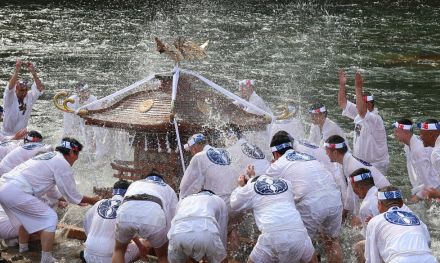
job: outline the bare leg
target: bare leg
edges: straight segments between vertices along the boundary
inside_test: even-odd
[[[357,261],[359,263],[365,263],[366,260],[364,255],[365,249],[365,240],[364,240],[357,242],[353,247]]]
[[[28,233],[22,225],[19,228],[18,237],[19,243],[25,244],[23,243],[29,243],[29,235]]]
[[[41,241],[42,251],[45,252],[51,252],[53,251],[53,247],[55,235],[55,232],[48,232],[43,230],[41,233],[40,238],[41,236]]]
[[[318,260],[316,252],[315,252],[312,257],[308,263],[318,263]]]
[[[121,243],[117,240],[115,240],[115,246],[112,258],[112,263],[125,263],[125,258],[124,258],[126,250],[127,250],[128,243],[126,244]]]
[[[340,244],[338,238],[334,238],[326,236],[323,236],[323,239],[327,256],[328,262],[331,263],[341,263],[342,261],[342,249]]]
[[[167,260],[168,252],[168,242],[165,243],[165,244],[158,248],[154,248],[156,254],[158,258],[158,262],[161,263],[168,263],[168,258]]]

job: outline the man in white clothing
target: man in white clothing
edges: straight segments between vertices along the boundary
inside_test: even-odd
[[[211,190],[224,200],[229,208],[229,198],[231,193],[236,186],[236,175],[232,167],[231,157],[227,150],[213,147],[208,144],[204,135],[202,134],[195,134],[189,138],[188,142],[184,146],[187,151],[190,151],[193,156],[184,174],[180,184],[180,200],[191,194],[197,193],[203,189]]]
[[[365,258],[367,263],[379,263],[383,262],[398,263],[411,263],[415,262],[434,263],[438,262],[430,250],[430,236],[426,226],[415,214],[404,207],[402,197],[401,191],[394,187],[388,186],[389,187],[380,188],[378,192],[378,209],[380,214],[374,217],[369,221],[366,232],[365,253]]]
[[[342,69],[339,73],[339,86],[338,101],[339,107],[343,110],[342,115],[346,116],[354,120],[355,126],[355,132],[353,142],[353,154],[358,157],[370,163],[382,172],[382,174],[386,175],[389,164],[389,155],[388,151],[386,130],[382,119],[374,105],[374,98],[369,92],[363,92],[363,81],[360,72],[356,72],[355,80],[356,98],[356,105],[346,99],[346,77],[345,73]]]
[[[44,87],[39,78],[32,62],[27,62],[26,65],[33,78],[34,83],[31,87],[31,92],[28,93],[29,86],[27,81],[23,81],[19,80],[19,76],[21,68],[24,63],[20,60],[16,60],[15,71],[10,80],[4,92],[3,103],[4,103],[3,132],[7,135],[14,135],[19,131],[26,128],[31,114],[32,108],[34,104],[43,91]]]
[[[239,81],[239,86],[240,96],[245,100],[261,109],[270,114],[272,114],[271,110],[266,104],[262,98],[256,94],[254,87],[255,81],[250,79],[247,79]],[[256,113],[255,111],[250,108],[246,108],[246,112],[247,111],[251,113]]]
[[[438,176],[439,174],[440,176],[440,131],[437,136],[431,156],[431,160],[432,166],[435,170]],[[438,125],[440,125],[440,122],[438,122]]]
[[[293,151],[291,138],[283,130],[275,134],[272,139],[270,145],[274,160],[266,172],[266,175],[274,178],[283,178],[291,183],[294,194],[295,203],[310,237],[316,239],[321,236],[323,239],[329,262],[342,262],[342,253],[338,237],[340,233],[342,217],[342,208],[341,195],[329,171],[318,161],[313,156],[303,153]]]
[[[38,198],[51,192],[61,201],[66,201],[70,203],[77,204],[84,203],[93,204],[99,200],[99,196],[91,197],[81,195],[76,188],[76,184],[71,166],[75,163],[83,146],[76,140],[68,137],[62,139],[60,146],[56,147],[56,152],[49,152],[35,157],[16,167],[0,179],[3,183],[0,189],[0,203],[14,226],[20,226],[19,232],[23,231],[25,234],[20,234],[20,237],[28,236],[25,233],[40,233],[42,252],[41,263],[56,262],[52,255],[53,245],[58,218],[56,212]],[[26,250],[28,240],[20,240],[20,250]],[[60,191],[55,193],[55,186]]]
[[[440,179],[433,167],[430,159],[436,137],[431,136],[438,132],[436,124],[437,120],[432,120],[433,125],[429,126],[430,121],[428,119],[426,128],[421,124],[421,135],[424,134],[420,138],[412,134],[412,122],[407,119],[402,119],[393,124],[395,128],[394,133],[396,140],[405,144],[404,148],[407,159],[407,166],[409,178],[412,186],[413,187],[411,191],[413,195],[411,201],[416,202],[425,198],[424,188],[435,188],[440,187]],[[432,128],[432,130],[428,130],[428,128]]]
[[[317,262],[312,243],[299,213],[295,207],[295,201],[294,190],[290,182],[280,178],[274,178],[264,175],[249,179],[244,176],[240,176],[238,180],[239,186],[233,192],[231,196],[231,206],[234,211],[238,212],[252,209],[257,226],[261,233],[256,244],[249,257],[248,263],[259,262]]]
[[[5,156],[0,162],[0,178],[3,174],[7,173],[20,164],[30,159],[39,154],[51,151],[53,151],[52,146],[47,144],[42,143],[43,138],[41,134],[37,131],[30,131],[24,139],[24,144],[14,149]]]
[[[116,217],[119,207],[122,203],[125,194],[130,184],[128,181],[120,180],[114,184],[112,192],[114,197],[101,200],[88,210],[84,219],[84,229],[87,236],[85,243],[84,258],[86,262],[95,263],[112,263],[112,256],[115,244],[115,233]],[[139,258],[139,253],[140,251],[136,244],[130,243],[125,254],[125,262],[133,262]],[[138,245],[143,246],[137,238]]]
[[[159,174],[152,172],[145,179],[136,181],[131,184],[127,191],[122,204],[117,211],[116,222],[115,245],[112,260],[113,263],[124,263],[124,256],[131,240],[137,237],[147,240],[154,249],[160,263],[167,263],[167,253],[168,243],[167,234],[170,228],[171,219],[174,217],[177,204],[177,196],[173,189],[167,184]]]
[[[327,116],[328,112],[325,106],[321,103],[316,103],[309,108],[309,112],[312,120],[312,124],[308,141],[314,144],[323,147],[324,143],[330,136],[334,135],[338,135],[346,139],[343,130],[334,121],[330,120]]]
[[[203,190],[198,193],[190,195],[179,201],[176,212],[176,214],[171,223],[171,227],[168,233],[169,242],[168,253],[168,260],[172,263],[185,263],[189,257],[199,262],[203,259],[211,263],[227,262],[227,252],[226,254],[227,241],[228,209],[224,201],[209,190]]]
[[[326,152],[332,162],[336,162],[341,164],[343,168],[342,169],[344,175],[349,181],[349,175],[356,171],[356,170],[360,168],[364,168],[370,170],[372,175],[374,179],[375,186],[378,188],[390,185],[388,180],[378,169],[367,162],[354,156],[348,151],[348,147],[346,141],[341,136],[335,135],[329,137],[326,141],[324,145],[326,149]],[[353,216],[358,216],[359,212],[359,200],[352,190],[351,184],[348,184],[346,196],[346,202],[344,205],[344,214],[343,216],[345,219],[349,212],[351,212]]]

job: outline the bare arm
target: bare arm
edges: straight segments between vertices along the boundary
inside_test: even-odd
[[[343,110],[345,109],[347,104],[346,91],[346,74],[343,69],[340,69],[339,72],[339,86],[338,99],[338,103],[339,107]]]
[[[98,196],[91,197],[87,196],[83,196],[83,197],[80,203],[87,203],[91,205],[92,205],[99,201],[101,198]]]
[[[9,79],[9,84],[8,89],[11,90],[14,88],[18,80],[18,77],[21,70],[22,61],[21,60],[17,60],[15,66],[15,70],[13,76],[12,74],[10,81]]]
[[[367,112],[367,107],[366,103],[363,98],[363,80],[360,72],[358,71],[355,76],[355,80],[356,98],[356,105],[358,112],[359,116],[362,118],[364,118]]]
[[[27,64],[29,72],[32,74],[33,78],[37,88],[40,92],[43,92],[44,88],[44,87],[36,72],[35,68],[32,62],[29,61]]]

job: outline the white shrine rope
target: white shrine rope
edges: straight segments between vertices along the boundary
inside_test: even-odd
[[[180,70],[177,64],[175,65],[172,84],[172,105],[174,105],[175,100],[177,92],[178,80],[180,76]],[[178,128],[177,119],[175,118],[174,117],[173,121],[176,133],[176,137],[179,150],[179,152],[181,160],[183,173],[185,173],[186,168],[185,165],[183,156],[182,145],[180,138],[179,130]]]
[[[90,106],[101,105],[101,102],[108,100],[120,95],[128,92],[150,81],[156,77],[157,73],[152,73],[154,74],[151,74],[145,78],[134,83],[125,88],[107,96],[92,102],[86,105],[82,106],[75,111],[75,114],[79,114],[77,113],[82,109],[93,108]],[[172,72],[168,72],[166,73],[162,73],[165,74],[169,74]]]

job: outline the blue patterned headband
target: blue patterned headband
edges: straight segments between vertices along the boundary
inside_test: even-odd
[[[397,191],[378,192],[378,200],[385,200],[398,199],[402,199],[402,194],[400,190],[395,190]]]
[[[373,177],[370,171],[365,173],[364,173],[351,177],[351,181],[353,182],[357,182],[365,180],[369,178],[372,178]]]
[[[283,149],[290,147],[292,148],[292,143],[290,142],[286,142],[288,143],[282,143],[282,144],[271,147],[271,151],[273,152],[277,152]]]
[[[128,189],[122,189],[116,188],[118,189],[113,189],[112,192],[113,195],[119,195],[124,196],[127,190]]]

